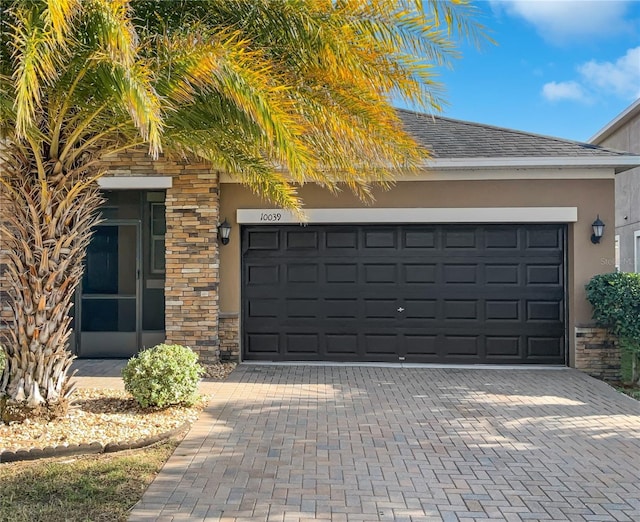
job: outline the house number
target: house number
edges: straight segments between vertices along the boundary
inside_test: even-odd
[[[281,221],[282,217],[282,213],[276,212],[265,213],[264,212],[260,214],[260,221],[263,222],[277,222]]]

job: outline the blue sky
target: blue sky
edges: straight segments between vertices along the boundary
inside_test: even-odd
[[[481,14],[478,18],[498,45],[484,44],[480,50],[468,44],[462,47],[463,57],[453,63],[453,70],[441,70],[440,79],[445,85],[445,97],[449,103],[441,115],[455,118],[581,141],[587,140],[640,96],[640,0],[489,0],[475,2]]]

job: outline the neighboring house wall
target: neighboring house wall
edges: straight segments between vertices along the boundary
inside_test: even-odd
[[[624,272],[640,272],[640,166],[633,169],[620,173],[616,177],[615,189],[616,211],[615,222],[616,234],[620,236],[620,270]],[[620,122],[613,132],[606,132],[604,138],[596,137],[593,143],[607,148],[636,153],[640,153],[640,107],[636,101],[634,110],[630,115],[631,117]]]

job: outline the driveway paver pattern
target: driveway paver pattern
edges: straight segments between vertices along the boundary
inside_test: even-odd
[[[259,521],[458,521],[505,520],[640,521],[640,404],[574,369],[504,370],[358,366],[282,366],[240,365],[225,382],[215,384],[213,400],[131,513],[130,521],[164,520]]]

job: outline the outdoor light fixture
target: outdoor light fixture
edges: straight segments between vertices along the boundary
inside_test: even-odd
[[[229,239],[231,230],[231,226],[226,219],[222,223],[218,225],[218,236],[222,245],[226,245],[229,243]]]
[[[603,235],[604,231],[605,225],[600,219],[598,215],[596,220],[592,224],[593,233],[591,236],[591,242],[594,244],[598,244]]]

